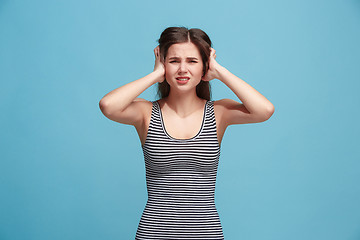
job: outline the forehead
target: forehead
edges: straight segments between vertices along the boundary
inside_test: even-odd
[[[187,42],[183,43],[177,43],[170,46],[168,50],[167,57],[184,57],[182,58],[190,57],[194,57],[201,58],[200,52],[199,51],[196,45],[191,42]]]

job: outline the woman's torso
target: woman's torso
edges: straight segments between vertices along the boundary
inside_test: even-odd
[[[224,239],[220,219],[215,204],[215,185],[220,152],[220,147],[217,136],[213,102],[208,100],[202,108],[201,121],[196,133],[189,132],[190,138],[180,139],[170,135],[165,126],[160,106],[156,100],[153,105],[146,141],[142,147],[144,154],[148,199],[137,229],[136,239],[140,240],[151,239],[198,239],[217,240]],[[195,113],[193,121],[199,117]]]
[[[165,101],[161,99],[156,102],[158,102],[161,110],[162,117],[164,120],[164,124],[167,131],[172,137],[180,139],[185,139],[193,137],[199,130],[200,128],[203,116],[203,107],[201,107],[191,116],[186,119],[179,117],[163,108]],[[141,125],[135,126],[139,136],[142,147],[145,142],[149,127],[150,122],[153,103],[150,101],[143,101],[143,112],[144,118]],[[218,141],[220,145],[224,134],[227,127],[223,125],[221,119],[221,108],[217,105],[217,101],[213,101],[214,112],[216,121],[216,125]],[[206,100],[202,99],[203,105],[206,103]]]

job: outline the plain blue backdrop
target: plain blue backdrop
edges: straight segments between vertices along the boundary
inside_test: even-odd
[[[154,62],[153,50],[162,31],[168,26],[183,26],[202,29],[208,33],[217,52],[217,62],[251,85],[275,105],[275,113],[268,121],[254,124],[232,125],[227,129],[222,144],[215,197],[226,240],[360,240],[360,153],[359,149],[360,85],[360,0],[314,0],[290,1],[286,0],[226,1],[193,0],[171,1],[62,1],[40,1],[0,0],[0,121],[1,125],[0,140],[0,240],[104,240],[133,239],[147,199],[144,162],[139,138],[134,127],[113,122],[102,115],[98,103],[104,95],[114,89],[148,74],[153,70]],[[235,94],[216,78],[212,83],[213,99],[230,98],[238,100]],[[156,100],[156,89],[152,86],[139,96],[149,100]]]

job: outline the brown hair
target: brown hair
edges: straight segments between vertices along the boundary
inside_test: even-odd
[[[164,61],[165,60],[169,47],[174,44],[178,43],[191,42],[196,45],[199,50],[200,54],[202,58],[203,66],[203,77],[209,69],[209,61],[212,43],[209,37],[205,32],[200,29],[195,28],[189,29],[185,27],[168,27],[162,32],[160,37],[158,41],[160,49],[160,55]],[[209,81],[205,81],[201,80],[199,84],[196,87],[196,93],[198,97],[203,99],[210,100],[211,96],[211,87]],[[170,91],[170,86],[165,78],[164,82],[158,83],[158,89],[157,93],[160,99],[164,98],[168,96]]]

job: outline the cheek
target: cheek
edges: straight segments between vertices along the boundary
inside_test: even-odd
[[[173,67],[169,66],[171,65],[166,65],[164,66],[165,70],[165,75],[166,75],[170,74],[174,72]]]
[[[203,66],[201,65],[199,66],[197,66],[193,68],[193,73],[197,75],[202,75],[203,71]]]
[[[169,72],[173,72],[175,68],[174,65],[168,64],[166,64],[164,65],[165,71]]]

